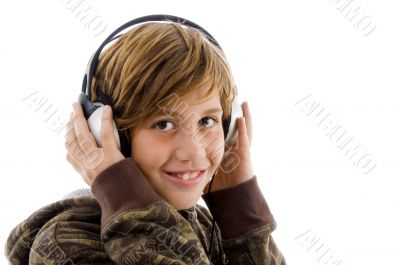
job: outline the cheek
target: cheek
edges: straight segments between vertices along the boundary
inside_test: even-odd
[[[162,165],[165,154],[164,145],[156,141],[147,135],[137,134],[132,141],[132,145],[131,156],[140,168],[147,174],[156,170]]]

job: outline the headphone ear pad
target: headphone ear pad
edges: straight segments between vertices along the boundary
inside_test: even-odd
[[[226,124],[224,124],[225,120],[224,120],[223,124],[225,136],[225,143],[227,146],[231,146],[235,143],[238,136],[237,127],[237,119],[241,117],[243,117],[243,113],[241,105],[239,98],[236,95],[232,103],[232,107],[231,114],[229,118],[229,124],[227,120]],[[228,129],[224,128],[228,126]]]
[[[78,100],[81,104],[84,116],[87,121],[90,132],[92,133],[95,139],[98,146],[102,147],[101,140],[101,127],[102,115],[105,105],[110,105],[110,98],[106,97],[100,97],[96,99],[93,103],[89,100],[88,96],[82,92],[81,92]],[[117,145],[118,149],[121,150],[120,139],[119,133],[115,123],[113,119],[113,127],[114,135]]]
[[[101,128],[102,114],[104,110],[105,105],[99,102],[95,102],[94,105],[99,106],[95,111],[91,113],[91,114],[87,120],[89,128],[89,129],[94,136],[96,140],[98,146],[102,147],[101,138]],[[113,127],[114,135],[117,145],[118,149],[121,150],[120,139],[118,131],[115,123],[113,119]]]

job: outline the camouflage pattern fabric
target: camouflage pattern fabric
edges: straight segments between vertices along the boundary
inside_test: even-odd
[[[6,243],[5,254],[10,263],[15,265],[38,264],[64,265],[83,264],[121,264],[125,265],[144,264],[164,265],[169,264],[237,264],[250,265],[254,264],[285,265],[285,259],[275,243],[271,234],[277,226],[259,189],[256,178],[232,188],[214,192],[202,196],[209,209],[202,206],[198,204],[189,209],[178,210],[155,194],[151,194],[150,186],[137,171],[131,161],[126,160],[104,172],[95,188],[92,186],[93,195],[86,195],[78,197],[68,197],[39,209],[12,230]],[[209,208],[215,213],[216,223],[210,259],[207,254],[209,248],[212,219]],[[126,189],[125,194],[123,188],[127,186],[125,181],[133,181],[132,186],[146,191],[145,195]]]
[[[159,203],[139,211],[128,211],[115,218],[113,222],[101,233],[103,240],[101,240],[100,231],[101,208],[94,198],[82,197],[63,200],[44,207],[33,214],[27,219],[13,229],[7,241],[6,248],[6,255],[10,263],[15,265],[38,264],[70,265],[77,264],[211,264],[206,255],[209,245],[211,226],[211,217],[207,209],[200,205],[196,205],[193,210],[176,211],[171,205]],[[212,264],[285,264],[284,259],[270,234],[277,225],[273,223],[254,230],[247,234],[235,239],[221,240],[219,229],[212,251]],[[155,215],[160,222],[156,224],[152,222]]]

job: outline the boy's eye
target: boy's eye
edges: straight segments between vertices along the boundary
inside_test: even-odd
[[[154,127],[161,130],[162,131],[166,131],[170,130],[174,126],[172,122],[168,120],[165,120],[161,121],[157,122],[157,123]]]
[[[162,120],[158,122],[153,126],[153,127],[162,131],[168,131],[174,128],[175,126],[173,122],[169,120]],[[203,117],[199,122],[199,126],[202,126],[208,128],[214,126],[217,121],[215,118],[209,117]]]
[[[206,124],[205,127],[209,127],[208,128],[213,126],[216,122],[216,120],[214,118],[210,117],[206,117],[202,118],[199,122],[200,123],[204,123]]]

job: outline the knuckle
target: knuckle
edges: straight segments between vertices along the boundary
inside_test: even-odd
[[[89,153],[94,149],[95,149],[92,143],[88,141],[86,141],[81,144],[81,148],[85,153]]]
[[[86,145],[86,146],[82,148],[82,150],[86,157],[90,155],[93,151],[97,149],[98,148],[96,148],[91,145]]]
[[[84,134],[81,132],[80,132],[76,135],[76,139],[77,138],[79,143],[85,143],[83,142],[87,141],[85,134]]]
[[[84,154],[81,150],[77,152],[74,152],[73,154],[74,158],[80,161],[81,160],[83,159],[84,155]]]
[[[75,145],[74,146],[75,141],[73,140],[69,140],[71,141],[66,141],[65,144],[65,148],[66,146],[67,150],[72,150],[73,149]]]
[[[75,145],[69,147],[71,148],[67,149],[70,151],[71,155],[72,155],[76,158],[81,152],[82,154],[82,151],[79,145],[77,144]]]
[[[75,130],[73,126],[68,126],[66,127],[65,136],[68,137],[73,137],[75,134]]]
[[[80,144],[82,150],[86,150],[87,148],[91,146],[89,141],[86,139],[84,139]]]

